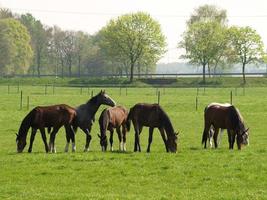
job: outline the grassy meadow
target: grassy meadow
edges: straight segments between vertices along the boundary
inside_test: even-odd
[[[101,106],[96,116],[96,121],[93,126],[90,152],[84,153],[85,136],[80,129],[76,135],[77,153],[64,153],[65,141],[64,129],[60,130],[56,138],[57,154],[46,154],[39,131],[36,136],[31,154],[27,153],[28,144],[21,155],[16,153],[15,135],[23,118],[29,111],[27,107],[27,99],[29,95],[29,110],[38,105],[47,105],[63,103],[73,106],[77,106],[87,101],[90,97],[92,90],[95,95],[101,88],[58,87],[30,86],[24,85],[19,88],[15,85],[8,88],[7,84],[0,84],[0,91],[0,192],[0,199],[139,199],[267,199],[267,110],[267,87],[247,87],[244,93],[242,88],[214,88],[198,89],[198,108],[196,112],[196,104],[197,88],[161,88],[160,104],[167,112],[176,130],[180,131],[178,142],[178,152],[174,154],[166,153],[164,145],[158,130],[154,130],[154,136],[150,154],[146,153],[148,134],[148,128],[144,128],[141,137],[142,153],[133,153],[134,135],[133,128],[127,135],[127,153],[118,152],[119,145],[116,133],[114,136],[114,151],[102,153],[97,135],[99,131],[98,118],[105,106]],[[228,150],[227,134],[225,132],[219,149],[202,149],[201,140],[203,128],[203,111],[205,106],[212,102],[229,102],[231,89],[233,92],[233,104],[237,106],[242,114],[248,127],[250,127],[250,145],[238,152],[236,145],[233,151]],[[157,103],[156,88],[123,88],[103,88],[119,105],[123,105],[129,108],[139,102]],[[23,99],[22,110],[20,110],[20,90],[23,90]]]

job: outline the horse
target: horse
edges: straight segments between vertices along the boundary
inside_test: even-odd
[[[101,135],[97,134],[100,139],[100,145],[102,149],[102,151],[106,151],[107,147],[107,140],[106,131],[109,130],[110,132],[110,140],[109,138],[110,144],[110,150],[113,151],[113,136],[114,128],[115,128],[118,135],[119,143],[120,141],[119,150],[126,151],[126,133],[130,128],[130,123],[127,123],[128,110],[125,107],[121,106],[116,106],[114,107],[108,108],[103,110],[99,118],[100,134]],[[121,126],[122,128],[122,133],[121,130]]]
[[[142,131],[143,126],[149,127],[149,136],[148,143],[147,152],[150,152],[150,146],[152,142],[153,132],[154,128],[158,128],[160,132],[165,145],[166,151],[169,152],[176,152],[177,150],[177,135],[179,134],[174,132],[173,126],[167,114],[162,108],[162,107],[157,104],[138,103],[131,108],[127,118],[128,123],[131,123],[128,121],[132,121],[135,131],[135,144],[134,149],[135,153],[137,151],[141,152],[140,142],[140,138],[139,136]],[[166,136],[165,134],[166,131]],[[167,140],[166,138],[167,135]]]
[[[244,121],[238,109],[234,106],[230,104],[211,103],[205,108],[204,113],[204,129],[202,137],[202,144],[204,144],[204,148],[206,148],[206,144],[210,128],[211,128],[212,125],[214,128],[214,134],[213,136],[215,149],[218,145],[217,143],[217,139],[219,128],[223,129],[227,129],[229,146],[229,149],[233,149],[235,140],[236,137],[237,142],[237,146],[240,151],[242,145],[247,145],[248,143],[249,132],[248,131],[249,129],[245,127]]]
[[[84,151],[86,152],[89,151],[89,146],[91,139],[92,138],[90,133],[91,131],[92,125],[95,119],[95,115],[97,111],[101,105],[115,106],[116,102],[103,91],[101,90],[100,92],[85,103],[75,108],[77,114],[75,123],[73,123],[73,128],[75,133],[76,132],[78,127],[86,134],[86,142]],[[65,149],[66,153],[68,151],[69,141],[67,141]]]
[[[20,153],[22,152],[26,145],[27,134],[29,129],[32,128],[30,143],[28,151],[29,153],[32,152],[32,147],[35,136],[38,129],[40,130],[45,147],[46,152],[50,151],[55,153],[56,151],[54,141],[55,143],[55,138],[56,134],[61,127],[64,126],[66,131],[66,135],[72,139],[73,144],[75,144],[74,132],[71,125],[75,121],[76,113],[75,109],[65,104],[59,104],[61,105],[43,106],[38,106],[32,109],[25,117],[22,121],[16,138],[17,148],[17,152]],[[51,133],[49,147],[46,140],[45,128],[48,128],[49,133],[52,127],[53,129]]]

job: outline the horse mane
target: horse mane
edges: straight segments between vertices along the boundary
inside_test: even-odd
[[[159,106],[158,106],[160,110],[161,114],[161,120],[162,120],[164,124],[164,129],[165,127],[167,135],[168,137],[168,133],[174,133],[174,129],[169,117],[165,111]]]
[[[245,126],[243,120],[243,118],[238,109],[233,106],[228,107],[230,108],[230,118],[233,124],[233,127],[238,130],[245,130]]]
[[[36,112],[35,108],[29,112],[24,118],[21,123],[17,137],[17,139],[21,137],[22,137],[26,136],[29,129],[33,120],[33,118]]]
[[[97,97],[99,95],[95,95],[97,96],[93,96],[91,99],[88,100],[86,104],[88,105],[89,104],[96,104],[97,102]]]

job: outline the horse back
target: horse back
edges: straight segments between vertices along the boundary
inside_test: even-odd
[[[205,126],[209,126],[212,124],[215,128],[228,129],[233,129],[233,125],[231,115],[232,106],[211,105],[210,105],[209,106],[205,108],[204,116],[205,122]]]
[[[154,127],[160,127],[162,126],[163,112],[162,108],[157,104],[136,104],[131,110],[130,112],[133,122],[137,123],[143,126]]]
[[[75,109],[69,106],[64,104],[59,104],[61,105],[45,106],[39,106],[34,108],[34,111],[35,115],[33,121],[33,126],[40,127],[56,127],[56,126],[60,127],[60,126],[72,123],[76,116],[76,112]]]

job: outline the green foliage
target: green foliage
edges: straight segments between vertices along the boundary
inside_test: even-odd
[[[194,23],[197,22],[213,22],[215,21],[222,25],[226,25],[227,21],[227,14],[226,10],[222,9],[220,9],[214,5],[210,5],[207,4],[200,6],[194,10],[194,13],[189,17],[191,18],[187,21],[187,25],[189,26]]]
[[[243,80],[244,84],[246,83],[245,76],[245,66],[250,63],[256,63],[261,61],[264,56],[263,42],[260,36],[255,30],[250,27],[234,27],[236,26],[229,28],[230,39],[231,37],[231,43],[235,57],[235,61],[240,63],[242,64]]]
[[[130,79],[132,82],[134,70],[137,62],[143,63],[147,62],[151,65],[155,65],[165,51],[165,45],[166,47],[165,38],[161,31],[160,24],[145,13],[139,12],[134,14],[127,14],[119,17],[115,20],[111,20],[100,32],[100,46],[103,50],[106,56],[107,56],[115,62],[121,63],[126,66],[130,68]]]
[[[29,67],[31,61],[32,55],[32,50],[30,44],[30,36],[25,26],[23,25],[17,20],[10,18],[0,19],[0,73],[5,74],[26,73]]]

